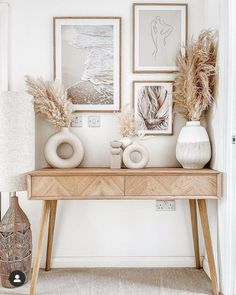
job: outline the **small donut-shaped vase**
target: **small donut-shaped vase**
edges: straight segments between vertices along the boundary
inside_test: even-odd
[[[84,148],[82,143],[78,137],[74,134],[70,132],[68,128],[61,128],[63,129],[59,132],[51,136],[46,143],[44,148],[44,152],[45,158],[49,165],[55,168],[74,168],[78,166],[80,164],[83,159],[84,155]],[[70,145],[73,150],[73,155],[72,153],[71,157],[65,159],[60,157],[57,152],[58,147],[63,143],[68,144]]]
[[[144,146],[137,143],[134,143],[130,145],[124,150],[123,157],[123,161],[126,167],[132,169],[139,169],[143,168],[148,164],[149,158],[149,153],[147,149]],[[133,160],[132,159],[132,153],[139,153],[141,159],[137,162]]]

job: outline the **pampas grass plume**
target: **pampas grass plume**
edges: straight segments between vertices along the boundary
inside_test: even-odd
[[[177,58],[177,63],[179,68],[179,72],[175,81],[174,88],[175,88],[174,95],[174,101],[178,107],[177,109],[186,119],[191,121],[195,120],[199,120],[204,112],[207,111],[210,106],[214,101],[214,90],[216,83],[216,72],[217,49],[216,34],[210,30],[203,30],[196,41],[192,40],[188,42],[185,48],[185,53],[184,55],[180,53]]]
[[[34,78],[30,76],[26,76],[25,79],[27,87],[27,92],[33,96],[34,98],[35,112],[43,117],[49,122],[57,128],[68,127],[70,126],[71,117],[72,109],[72,105],[71,101],[67,97],[67,93],[64,88],[62,84],[58,81],[45,81],[41,78],[34,79]]]

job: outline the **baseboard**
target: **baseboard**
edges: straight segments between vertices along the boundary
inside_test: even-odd
[[[146,268],[167,267],[195,267],[195,257],[185,257],[187,256],[179,257],[134,257],[119,257],[115,256],[109,257],[102,257],[80,256],[81,257],[75,256],[77,257],[52,257],[52,268],[79,268],[102,267],[111,267],[134,268],[143,268],[148,267]],[[41,261],[41,268],[45,267],[45,257]],[[201,257],[201,261],[204,259]]]

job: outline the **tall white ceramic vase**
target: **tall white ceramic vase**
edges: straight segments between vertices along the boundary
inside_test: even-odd
[[[204,127],[200,125],[200,121],[188,121],[185,127],[183,127],[180,133],[177,141],[176,152],[176,158],[184,168],[189,169],[199,169],[203,168],[209,162],[211,158],[211,147],[208,134]]]

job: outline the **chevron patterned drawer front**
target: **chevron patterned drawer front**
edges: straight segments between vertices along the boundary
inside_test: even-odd
[[[37,176],[32,178],[32,198],[36,199],[37,198],[41,199],[55,197],[59,198],[74,199],[87,199],[91,196],[93,200],[94,199],[104,198],[109,195],[111,199],[114,196],[119,196],[121,199],[124,194],[124,176],[41,176]]]
[[[174,175],[162,175],[158,176],[127,176],[125,180],[125,194],[128,196],[184,196],[190,196],[217,196],[217,179],[216,175],[189,176],[185,176],[181,175],[178,176]]]

